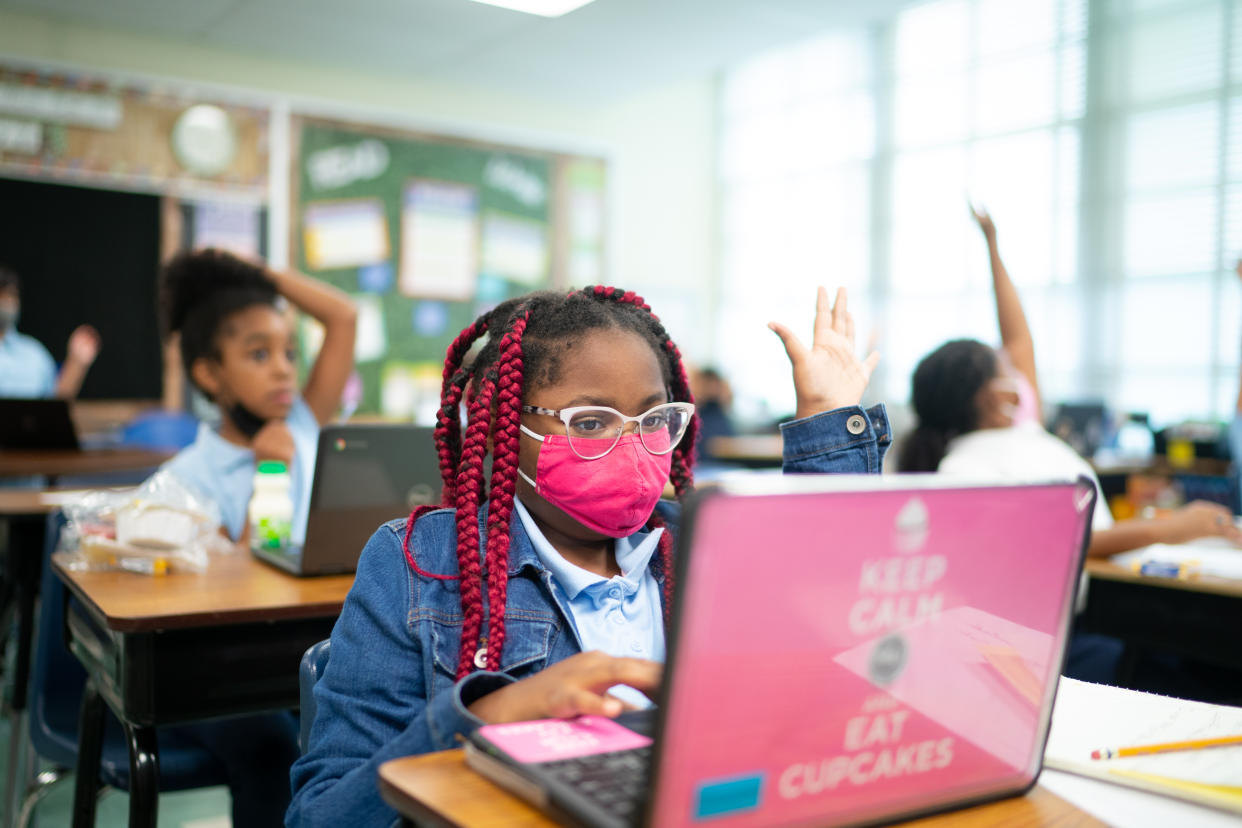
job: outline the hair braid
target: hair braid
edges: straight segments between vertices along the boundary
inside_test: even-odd
[[[450,505],[455,502],[455,477],[461,454],[461,431],[458,413],[464,386],[469,375],[462,367],[462,362],[471,345],[487,330],[487,318],[483,317],[463,330],[447,349],[443,378],[441,404],[434,433],[443,487],[441,498],[441,504]],[[420,575],[443,580],[456,580],[458,576],[426,572],[417,565],[410,543],[415,522],[423,515],[440,507],[433,505],[417,506],[408,517],[403,542],[403,551],[411,567]]]
[[[483,616],[481,589],[480,535],[478,510],[483,486],[482,466],[491,429],[490,407],[495,390],[495,370],[489,370],[470,402],[467,428],[456,478],[456,524],[458,540],[458,569],[461,581],[460,592],[463,613],[458,678],[468,675],[474,667],[474,654],[479,645]]]
[[[514,320],[512,326],[501,339],[498,369],[496,419],[493,431],[493,465],[488,508],[486,553],[488,600],[488,620],[487,663],[490,667],[500,664],[505,636],[505,610],[508,576],[508,555],[518,460],[523,381],[523,361],[521,340],[529,317],[528,309]]]
[[[447,349],[442,383],[441,406],[438,412],[435,433],[443,488],[441,501],[446,505],[453,505],[455,501],[457,467],[461,457],[461,437],[460,406],[465,387],[469,379],[469,373],[462,364],[470,348],[488,329],[489,318],[484,316],[462,331]]]
[[[413,530],[416,522],[422,515],[442,507],[434,505],[425,505],[415,508],[407,519],[403,542],[403,551],[408,562],[415,572],[426,577],[442,580],[457,580],[458,576],[427,572],[418,566],[410,544]]]
[[[663,616],[666,634],[671,624],[671,614],[673,602],[674,585],[674,558],[673,539],[664,519],[657,513],[652,516],[650,524],[653,529],[660,528],[665,529],[658,542],[659,566],[663,576],[662,596]]]

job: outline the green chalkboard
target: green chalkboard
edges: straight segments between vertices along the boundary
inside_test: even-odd
[[[404,136],[383,130],[303,120],[299,121],[294,240],[301,271],[342,288],[355,297],[360,309],[360,330],[356,360],[361,389],[351,389],[359,413],[425,421],[435,413],[444,352],[456,334],[482,312],[509,297],[548,286],[553,255],[554,156],[445,139]],[[303,352],[309,360],[317,349],[314,324],[303,326]]]

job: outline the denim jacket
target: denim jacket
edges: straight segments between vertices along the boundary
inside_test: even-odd
[[[417,574],[409,565],[403,552],[404,518],[381,526],[362,551],[355,581],[332,633],[331,660],[314,690],[317,711],[307,751],[292,767],[293,800],[286,817],[287,826],[388,825],[399,818],[379,797],[377,774],[379,765],[393,758],[458,747],[458,739],[482,723],[466,709],[481,696],[581,651],[566,605],[555,596],[549,571],[542,566],[519,518],[511,523],[505,641],[498,671],[479,671],[460,681],[456,679],[462,618],[457,581]],[[784,472],[878,473],[891,438],[883,406],[865,410],[852,406],[784,424]],[[457,575],[455,516],[452,509],[440,509],[419,518],[409,544],[420,570],[431,575]],[[677,504],[662,501],[656,508],[675,536],[680,514]],[[650,565],[658,583],[665,579],[656,557]]]

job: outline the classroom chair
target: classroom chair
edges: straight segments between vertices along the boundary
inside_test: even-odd
[[[191,444],[195,439],[198,427],[197,419],[187,412],[173,412],[156,409],[142,412],[133,418],[121,431],[120,440],[121,445],[158,451],[162,450],[175,451]]]
[[[328,664],[330,648],[330,639],[325,639],[314,644],[308,649],[301,660],[299,672],[300,706],[300,719],[299,748],[304,754],[308,744],[310,730],[314,720],[316,709],[313,689]]]
[[[85,670],[64,644],[64,629],[67,589],[50,569],[50,558],[65,522],[63,514],[58,512],[49,517],[44,554],[35,654],[30,687],[29,736],[36,756],[53,767],[39,774],[24,798],[16,824],[20,828],[27,827],[39,802],[62,780],[68,777],[77,763],[79,714],[86,677]],[[159,791],[172,791],[227,784],[224,771],[213,756],[198,746],[161,742],[159,756]],[[126,732],[116,718],[108,714],[104,731],[99,780],[106,787],[128,790],[131,770]]]

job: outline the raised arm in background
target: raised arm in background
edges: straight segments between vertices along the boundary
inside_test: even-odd
[[[66,357],[57,376],[54,394],[61,399],[73,399],[77,397],[87,373],[97,356],[101,346],[101,340],[98,332],[93,326],[84,324],[75,328],[68,339]]]
[[[1040,410],[1041,403],[1033,340],[1021,303],[1019,295],[1011,280],[1000,255],[995,224],[986,210],[977,209],[971,204],[971,212],[985,238],[988,248],[998,324],[1003,348],[1014,368],[1021,372],[1030,384],[1035,395],[1036,411]]]
[[[296,307],[321,323],[324,328],[323,342],[302,391],[303,398],[321,425],[328,424],[339,407],[345,384],[354,366],[354,349],[357,319],[357,310],[346,294],[334,287],[291,270],[285,271],[269,270],[268,274],[275,284],[280,294]]]

